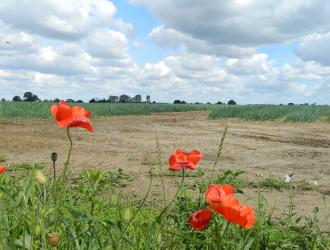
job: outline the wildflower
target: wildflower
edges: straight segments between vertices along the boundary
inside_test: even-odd
[[[199,210],[199,211],[192,214],[189,219],[189,222],[193,228],[197,231],[201,231],[208,227],[210,221],[212,217],[212,212],[208,209],[201,209],[203,210]]]
[[[5,165],[1,165],[0,168],[0,174],[3,174],[7,167],[8,167],[7,164],[3,164]]]
[[[234,186],[233,188],[230,184],[225,184],[223,185],[210,185],[207,190],[205,194],[207,202],[210,203],[221,203],[225,197],[230,196],[235,192]]]
[[[233,196],[227,196],[219,203],[211,203],[211,208],[216,212],[220,214],[229,222],[231,222],[239,225],[243,228],[251,229],[255,221],[255,215],[254,210],[250,207],[246,205],[241,205],[239,201]]]
[[[47,182],[47,178],[41,171],[37,170],[35,174],[35,178],[38,183],[42,185],[45,185]]]
[[[169,159],[170,170],[173,171],[177,171],[187,169],[194,170],[199,161],[201,160],[202,156],[201,152],[197,150],[194,150],[189,153],[177,149],[174,153],[172,153]]]
[[[78,106],[71,107],[67,102],[60,102],[56,105],[52,105],[50,109],[53,116],[57,121],[58,125],[62,128],[75,127],[79,127],[84,128],[92,132],[93,130],[89,117],[90,117],[90,112],[88,112],[85,108]]]
[[[53,247],[59,246],[58,245],[60,238],[59,234],[56,232],[49,232],[47,236],[49,245]]]

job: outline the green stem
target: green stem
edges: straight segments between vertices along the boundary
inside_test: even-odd
[[[91,209],[90,214],[91,216],[88,227],[88,230],[90,234],[89,242],[88,243],[88,248],[86,249],[90,249],[90,246],[93,238],[92,227],[92,219],[94,215],[94,202],[92,197],[91,200]]]
[[[213,179],[214,174],[215,170],[215,168],[219,160],[221,153],[223,149],[224,141],[227,133],[228,127],[229,126],[226,126],[221,139],[219,145],[217,153],[215,162],[214,162],[212,170],[211,175],[208,182],[209,184],[210,185]]]
[[[65,180],[66,174],[69,164],[70,159],[73,146],[73,144],[70,133],[70,129],[71,128],[67,127],[67,135],[70,142],[70,146],[68,154],[67,159],[64,165],[65,166],[62,177],[62,181],[64,182]]]
[[[163,167],[161,156],[161,150],[158,137],[156,134],[156,146],[157,150],[158,164],[160,172],[161,177],[161,181],[162,187],[163,197],[164,207],[166,207],[166,197],[165,190],[164,177],[163,170],[162,165]]]
[[[174,197],[169,203],[163,210],[157,218],[158,219],[159,219],[163,216],[162,215],[166,213],[167,211],[172,205],[176,199],[183,186],[183,185],[185,178],[185,169],[182,169],[182,178],[179,188],[178,188],[176,193]]]
[[[55,228],[57,228],[57,219],[58,215],[57,214],[57,198],[56,181],[56,164],[54,160],[53,163],[53,188],[54,202],[55,218]]]
[[[149,196],[151,190],[153,178],[151,170],[151,168],[149,172],[150,177],[149,186],[146,194],[144,198],[136,211],[133,215],[132,217],[127,224],[124,230],[124,232],[126,232],[128,228],[136,216],[142,208],[144,205],[146,201],[148,196]]]

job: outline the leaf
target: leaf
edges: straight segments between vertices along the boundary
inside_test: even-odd
[[[22,234],[19,238],[20,239],[16,239],[14,242],[14,244],[20,247],[24,247],[26,249],[31,249],[32,247],[32,243],[31,236],[29,234],[25,234],[25,240]]]

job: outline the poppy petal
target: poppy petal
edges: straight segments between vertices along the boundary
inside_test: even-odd
[[[0,174],[3,174],[8,166],[7,164],[3,164],[5,165],[1,165],[0,168]]]
[[[175,152],[170,155],[169,160],[170,170],[173,171],[177,171],[185,169],[195,170],[197,164],[201,158],[201,153],[197,150],[193,150],[192,152],[188,153],[185,152],[179,149],[178,148]]]
[[[55,119],[57,120],[59,127],[63,128],[74,127],[79,127],[87,129],[89,131],[93,132],[93,129],[89,118],[90,116],[90,112],[89,112],[84,108],[79,106],[71,107],[70,106],[67,102],[61,102],[57,104],[59,105],[51,105],[50,110]]]
[[[197,212],[193,213],[189,218],[189,224],[197,231],[201,231],[208,227],[210,221],[212,217],[212,212],[208,209],[202,209]]]
[[[201,152],[197,150],[194,150],[188,154],[188,157],[189,161],[195,165],[197,165],[200,160],[201,160],[202,156]]]

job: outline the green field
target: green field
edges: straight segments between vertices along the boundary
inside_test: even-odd
[[[209,111],[209,115],[210,119],[238,118],[245,120],[279,120],[301,122],[310,122],[320,120],[330,121],[330,106],[324,105],[217,105],[195,104],[157,104],[131,103],[127,104],[117,103],[101,103],[91,104],[87,103],[85,104],[78,104],[85,107],[91,112],[94,117],[101,116],[128,115],[150,115],[151,113],[166,112],[204,111]],[[28,103],[2,102],[0,105],[0,119],[50,119],[51,115],[49,111],[50,103]]]

